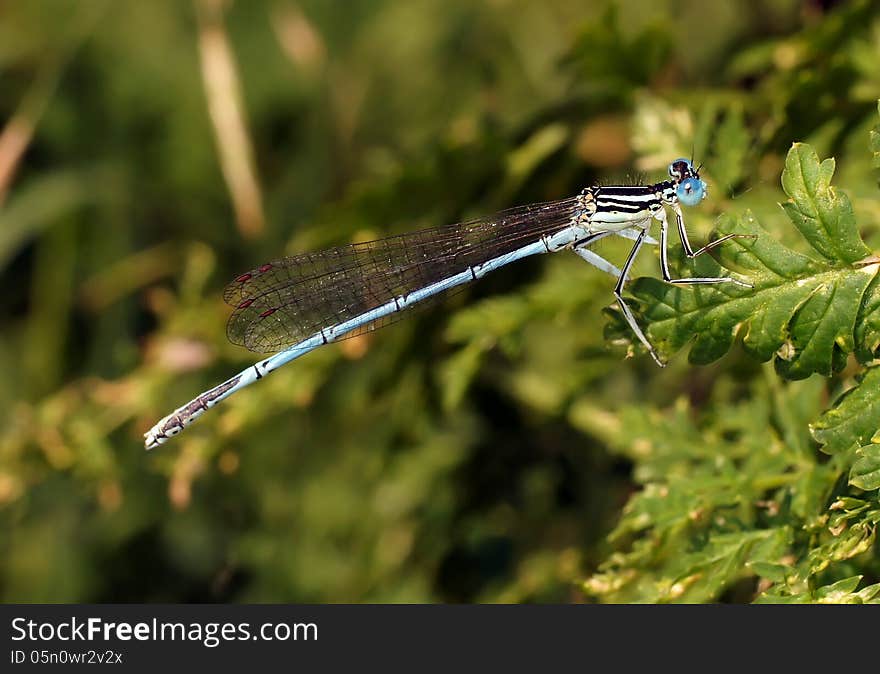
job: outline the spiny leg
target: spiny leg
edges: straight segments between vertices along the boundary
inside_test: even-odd
[[[659,209],[654,216],[660,223],[660,249],[661,269],[663,280],[672,284],[691,285],[727,283],[733,283],[742,287],[753,288],[751,284],[739,280],[731,277],[697,277],[673,279],[669,271],[667,246],[668,240],[668,221],[665,209]],[[728,240],[735,238],[754,238],[755,235],[730,234],[711,242],[696,252],[688,252],[690,248],[684,226],[680,208],[676,203],[673,207],[675,211],[682,243],[687,257],[695,257],[715,247]]]
[[[625,320],[631,329],[647,349],[658,366],[665,367],[665,363],[661,360],[637,323],[633,314],[622,296],[622,291],[631,267],[644,241],[647,231],[643,229],[630,252],[619,277],[614,289],[614,294],[620,307]]]
[[[729,240],[742,238],[751,239],[757,238],[752,234],[728,234],[708,243],[704,246],[696,251],[692,250],[685,227],[681,206],[677,203],[672,205],[675,213],[679,234],[685,254],[689,258],[694,258],[716,247]],[[661,222],[665,222],[665,212]]]

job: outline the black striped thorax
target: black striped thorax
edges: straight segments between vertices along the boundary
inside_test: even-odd
[[[590,188],[597,212],[612,212],[625,213],[652,212],[661,207],[665,203],[672,203],[676,200],[675,191],[675,183],[670,180],[650,185],[622,186],[600,186]]]
[[[672,181],[665,181],[650,185],[618,186],[597,186],[584,188],[578,196],[576,210],[570,224],[588,232],[609,229],[619,229],[626,228],[627,223],[642,223],[653,216],[667,204],[677,203],[676,183]]]

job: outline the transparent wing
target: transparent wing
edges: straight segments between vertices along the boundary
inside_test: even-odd
[[[486,261],[514,251],[527,243],[557,232],[568,226],[577,209],[575,198],[508,209],[486,218],[288,257],[264,264],[237,277],[224,290],[224,300],[235,308],[227,324],[227,334],[231,341],[258,352],[277,351],[299,342],[322,329],[344,322],[379,306]],[[397,321],[410,306],[345,335],[349,337]]]

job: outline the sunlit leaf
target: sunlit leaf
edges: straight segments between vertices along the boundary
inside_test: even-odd
[[[861,378],[857,385],[842,395],[829,410],[810,426],[814,438],[823,445],[822,450],[830,454],[839,453],[867,443],[880,426],[880,367],[875,367],[867,370]]]
[[[880,488],[880,444],[872,444],[861,448],[856,451],[856,460],[851,469],[850,474],[850,483],[864,490],[874,490]]]

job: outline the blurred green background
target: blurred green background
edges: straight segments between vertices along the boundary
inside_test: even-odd
[[[762,369],[735,352],[714,366],[691,369],[680,356],[665,371],[602,336],[613,280],[569,254],[524,261],[393,327],[316,351],[212,410],[185,434],[150,454],[143,451],[141,435],[160,417],[258,358],[226,341],[222,287],[239,272],[281,255],[454,222],[519,204],[568,196],[597,181],[617,181],[639,174],[658,181],[670,159],[684,154],[705,162],[711,197],[687,222],[698,242],[709,236],[713,218],[743,198],[758,212],[778,209],[781,160],[793,140],[808,140],[843,160],[876,117],[880,31],[874,2],[634,0],[613,3],[566,0],[277,0],[120,2],[37,0],[0,5],[0,308],[0,596],[5,602],[210,601],[310,602],[585,601],[581,583],[608,553],[605,538],[634,488],[630,461],[588,430],[626,405],[667,406],[683,395],[698,408],[718,386],[760,378]],[[877,188],[866,173],[851,168],[856,194]],[[641,258],[636,275],[656,274],[656,253]],[[603,253],[620,260],[626,246],[607,245]]]

